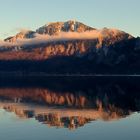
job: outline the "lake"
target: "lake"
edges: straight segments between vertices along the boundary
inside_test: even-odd
[[[0,140],[44,140],[48,139],[53,140],[86,140],[84,139],[93,140],[93,139],[100,140],[126,140],[140,140],[140,135],[139,131],[140,129],[140,113],[139,115],[140,107],[140,77],[132,76],[124,76],[119,77],[115,76],[97,77],[92,76],[80,77],[76,76],[70,77],[39,77],[30,76],[28,77],[18,77],[0,78]]]

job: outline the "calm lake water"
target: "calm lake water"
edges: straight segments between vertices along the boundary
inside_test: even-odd
[[[0,78],[0,140],[71,140],[86,140],[84,139],[93,140],[93,139],[100,140],[140,140],[140,113],[139,115],[140,107],[140,77],[134,77],[129,77],[62,77],[52,77],[27,77],[21,78],[17,77],[5,78]]]

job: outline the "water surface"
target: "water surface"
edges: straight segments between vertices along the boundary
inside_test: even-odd
[[[59,139],[64,140],[78,139],[83,140],[87,139],[90,140],[96,139],[97,140],[102,140],[106,139],[111,140],[125,140],[123,139],[132,140],[132,139],[139,140],[140,138],[140,113],[139,115],[140,107],[140,77],[134,77],[130,76],[128,77],[67,77],[52,77],[44,78],[40,77],[8,78],[9,79],[1,78],[0,81],[0,139],[3,140],[32,140],[44,140],[48,139],[55,140]]]

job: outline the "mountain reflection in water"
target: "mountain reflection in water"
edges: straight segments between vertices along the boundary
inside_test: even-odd
[[[32,80],[28,79],[20,79],[16,78],[11,80],[1,79],[0,84],[0,108],[5,110],[9,112],[13,112],[20,118],[26,119],[33,118],[38,121],[49,126],[54,126],[59,128],[63,127],[71,129],[75,129],[79,127],[83,126],[87,123],[98,120],[108,121],[117,120],[128,116],[135,112],[140,112],[140,89],[139,84],[140,78],[132,77],[119,78],[115,77],[101,78],[76,78],[47,78],[45,79],[41,78],[37,78]]]

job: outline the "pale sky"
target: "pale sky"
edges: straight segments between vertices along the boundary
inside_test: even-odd
[[[90,26],[97,28],[101,28],[105,27],[112,28],[117,28],[121,30],[125,31],[135,36],[140,36],[140,0],[0,0],[0,39],[2,39],[15,34],[21,29],[29,29],[34,30],[39,27],[47,23],[47,22],[66,21],[72,19],[76,19],[74,20],[80,21]]]

